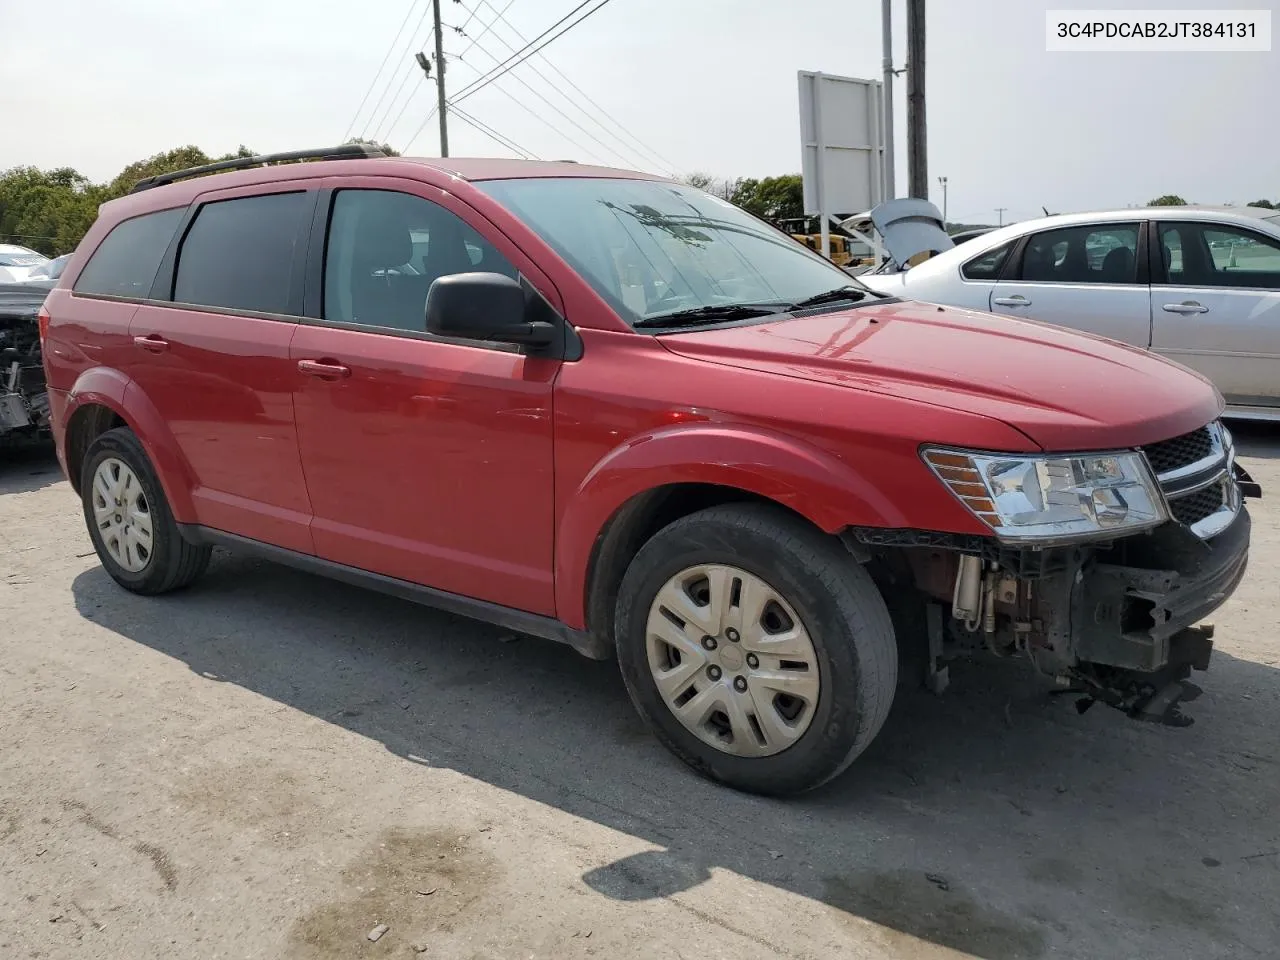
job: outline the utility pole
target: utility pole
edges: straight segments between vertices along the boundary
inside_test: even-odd
[[[443,39],[440,6],[440,0],[433,0],[436,78],[440,137],[440,157],[448,157],[447,108],[445,85],[445,63],[443,53]]]
[[[882,54],[883,82],[882,86],[884,151],[883,172],[884,200],[896,199],[895,175],[895,134],[893,84],[894,78],[892,40],[892,0],[882,0]]]
[[[908,144],[909,196],[927,200],[929,195],[927,164],[925,94],[925,0],[906,0],[907,16]]]
[[[944,228],[947,220],[947,190],[948,178],[945,176],[939,176],[938,180],[941,186],[943,195],[943,205],[942,209]]]
[[[999,226],[1003,226],[1003,214],[1009,209],[1004,207],[998,207],[1000,208],[995,208],[999,216]]]

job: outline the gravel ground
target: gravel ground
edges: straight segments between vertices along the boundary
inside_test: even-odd
[[[1254,551],[1245,585],[1216,617],[1218,646],[1187,730],[1139,724],[1101,706],[1082,716],[1014,665],[953,667],[953,688],[941,699],[904,686],[881,736],[845,777],[800,801],[775,802],[738,795],[695,778],[650,738],[630,708],[614,665],[584,661],[569,650],[244,558],[218,554],[208,576],[184,594],[142,600],[115,587],[95,561],[76,501],[47,453],[0,455],[0,958],[367,958],[736,958],[1232,958],[1277,956],[1280,904],[1280,596],[1274,571],[1280,556],[1280,509],[1273,498],[1254,503]],[[1244,430],[1245,462],[1272,497],[1280,497],[1280,430]]]

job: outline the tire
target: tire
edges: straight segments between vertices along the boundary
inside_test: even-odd
[[[837,541],[783,510],[766,505],[742,504],[706,509],[674,522],[653,536],[634,557],[622,581],[616,609],[615,629],[621,673],[634,705],[658,737],[678,757],[704,775],[741,791],[777,796],[801,793],[823,784],[843,772],[879,732],[889,712],[897,684],[898,654],[890,613],[870,576]],[[758,632],[755,650],[777,639],[806,633],[818,678],[802,673],[811,700],[797,711],[794,698],[767,689],[781,674],[770,666],[795,662],[758,657],[739,668],[751,623],[767,625],[772,617],[783,633]],[[717,571],[716,588],[739,598],[730,620],[743,625],[736,644],[733,628],[724,628],[710,653],[687,647],[686,639],[714,621],[714,603],[696,609],[683,628],[660,611],[674,607],[666,598],[694,601],[698,590],[712,593],[711,571]],[[676,716],[680,700],[696,715],[713,699],[727,703],[731,688],[746,698],[733,709],[738,728],[725,710],[693,727]],[[746,591],[760,589],[751,576],[765,583],[780,601],[755,618],[744,612],[753,605]],[[667,701],[655,679],[661,674],[669,692],[684,682],[686,657],[693,686]],[[779,726],[783,705],[797,717]],[[702,657],[721,657],[716,667],[702,665]],[[728,687],[711,688],[738,670]],[[724,728],[731,728],[732,745],[726,746]],[[779,714],[766,725],[760,720],[770,712]]]
[[[183,538],[166,500],[160,482],[138,437],[126,427],[117,427],[98,436],[87,451],[81,474],[80,489],[86,524],[96,552],[107,573],[124,588],[138,594],[157,595],[189,586],[207,569],[212,547],[193,544]],[[107,475],[125,476],[119,465],[126,468],[137,482],[129,487],[127,501],[121,509],[135,508],[133,518],[135,529],[139,524],[139,513],[150,523],[150,548],[143,553],[135,544],[133,553],[119,560],[113,552],[122,552],[116,526],[106,527],[98,521],[99,512],[105,502],[101,496],[103,488],[94,484],[104,463]],[[121,516],[129,523],[129,513],[123,512],[107,519],[108,525]]]

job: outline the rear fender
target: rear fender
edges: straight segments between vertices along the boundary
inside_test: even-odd
[[[118,415],[139,438],[159,478],[166,498],[176,521],[180,523],[195,523],[196,517],[190,494],[192,486],[192,473],[168,425],[148,398],[133,381],[118,371],[98,366],[85,371],[77,378],[67,398],[63,422],[65,432],[73,422],[77,411],[94,404],[108,408]]]
[[[557,613],[563,621],[576,629],[586,628],[587,582],[593,547],[606,525],[633,497],[661,487],[683,483],[713,484],[738,489],[776,502],[792,509],[829,534],[851,525],[890,527],[905,525],[905,518],[892,501],[844,462],[798,439],[747,426],[695,423],[642,435],[611,451],[588,474],[567,503],[557,531],[555,570]]]

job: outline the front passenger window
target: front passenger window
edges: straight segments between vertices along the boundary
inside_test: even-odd
[[[452,212],[423,198],[395,191],[356,189],[338,191],[334,200],[326,246],[323,315],[326,320],[411,331],[425,332],[425,301],[432,282],[439,277],[468,272],[496,272],[516,279],[518,271],[497,249]]]

